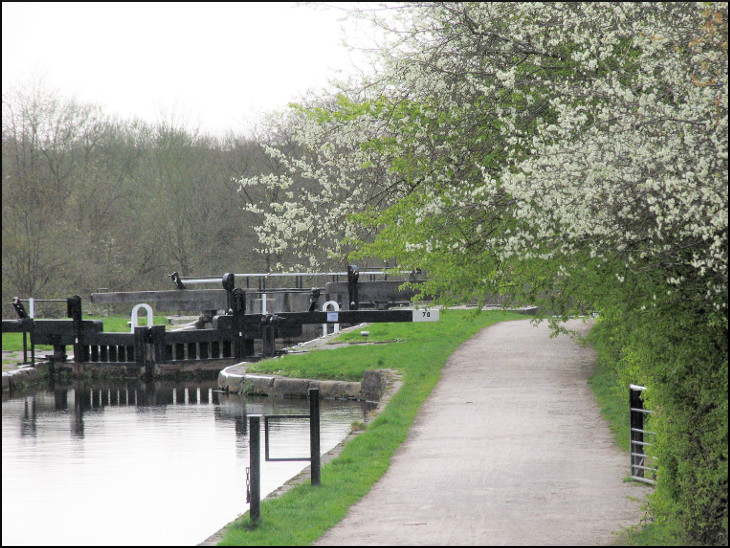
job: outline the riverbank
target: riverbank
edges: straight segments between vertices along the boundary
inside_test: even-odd
[[[350,507],[367,493],[388,468],[393,455],[406,437],[420,406],[437,382],[443,365],[458,346],[485,326],[498,322],[525,317],[517,314],[500,311],[488,311],[477,316],[465,310],[443,310],[439,322],[431,324],[374,324],[368,327],[370,341],[398,341],[392,344],[355,345],[332,352],[324,350],[255,364],[259,373],[286,373],[295,377],[347,380],[362,378],[363,371],[376,368],[395,369],[402,375],[402,386],[378,416],[365,426],[365,430],[347,443],[339,455],[321,469],[322,485],[318,487],[302,484],[293,486],[284,495],[263,501],[261,507],[261,523],[253,529],[246,513],[229,525],[220,543],[226,545],[308,545],[344,517]]]
[[[6,368],[4,363],[2,375],[2,386],[3,391],[19,390],[36,384],[40,381],[40,376],[37,369],[27,364],[15,364]],[[5,362],[5,355],[3,359]]]
[[[375,406],[368,410],[362,424],[353,425],[349,434],[338,444],[332,449],[321,456],[320,463],[322,467],[326,466],[340,455],[345,447],[354,439],[364,432],[365,428],[369,425],[379,416],[402,385],[402,377],[397,371],[383,371],[387,379],[385,390]],[[296,486],[307,485],[310,481],[311,468],[308,466],[298,474],[286,482],[280,487],[265,497],[261,503],[280,497]],[[231,528],[235,526],[235,521],[223,527],[197,546],[214,546],[219,544],[226,536]]]

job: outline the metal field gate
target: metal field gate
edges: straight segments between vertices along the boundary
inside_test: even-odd
[[[630,439],[631,479],[650,484],[656,484],[656,457],[647,455],[647,449],[651,446],[655,433],[647,429],[652,411],[644,408],[641,396],[646,389],[645,387],[631,384],[629,388],[630,426]]]

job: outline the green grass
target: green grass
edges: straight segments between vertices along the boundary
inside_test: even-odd
[[[601,413],[608,422],[615,441],[620,448],[628,454],[630,450],[630,421],[628,405],[628,386],[626,387],[623,399],[617,389],[618,384],[616,379],[614,370],[603,362],[599,360],[588,382],[600,407]]]
[[[130,321],[130,316],[125,315],[121,316],[85,316],[83,320],[102,320],[104,324],[104,332],[130,332],[130,326],[126,323]],[[2,333],[2,351],[23,351],[23,337],[22,333]],[[166,320],[164,316],[154,316],[154,325],[161,325],[165,324]],[[147,326],[147,321],[146,316],[140,315],[138,318],[138,325]],[[47,345],[37,345],[35,349],[42,350],[52,350],[52,347]],[[28,351],[30,342],[28,335]]]
[[[2,351],[16,351],[23,352],[23,333],[2,333]],[[36,345],[35,350],[52,350],[52,346],[46,345]],[[30,337],[28,334],[26,337],[28,354],[30,354]]]
[[[626,535],[623,545],[628,546],[687,546],[686,542],[683,539],[685,531],[676,524],[669,524],[652,521],[653,522],[644,523],[628,529]]]
[[[99,316],[94,316],[84,317],[85,320],[103,320],[105,332],[130,332],[130,325],[127,324],[130,322],[130,316],[126,315],[122,315],[120,316],[107,316],[103,317]],[[164,325],[166,322],[165,316],[157,315],[153,319],[153,325]],[[137,323],[141,326],[147,326],[147,319],[145,315],[139,314]]]
[[[412,333],[413,323],[398,324],[376,323],[370,324],[365,328],[343,333],[331,341],[331,344],[342,343],[355,343],[396,341],[403,340],[407,335]],[[362,336],[361,331],[366,331],[370,334],[366,337]]]
[[[221,545],[304,545],[312,542],[343,518],[349,507],[365,495],[388,468],[392,455],[405,439],[419,408],[436,384],[443,365],[457,347],[483,327],[502,321],[526,318],[515,313],[496,311],[485,312],[475,317],[467,311],[445,310],[437,323],[376,324],[368,327],[371,341],[399,339],[397,343],[385,345],[357,346],[265,361],[255,364],[255,371],[284,374],[294,377],[360,380],[365,369],[390,368],[399,370],[404,384],[383,411],[362,433],[347,444],[339,456],[321,469],[321,486],[298,485],[279,497],[261,502],[261,523],[254,529],[247,513],[229,526]],[[362,338],[357,331],[354,337]]]

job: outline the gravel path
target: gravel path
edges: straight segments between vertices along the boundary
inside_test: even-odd
[[[504,322],[484,329],[453,353],[436,388],[422,407],[406,441],[396,453],[386,474],[341,522],[319,539],[318,545],[604,545],[616,542],[615,532],[638,522],[645,487],[622,481],[628,474],[628,456],[617,448],[586,382],[595,358],[593,351],[562,335],[553,339],[545,322],[535,327],[527,321]],[[568,327],[586,333],[589,327],[577,319]]]

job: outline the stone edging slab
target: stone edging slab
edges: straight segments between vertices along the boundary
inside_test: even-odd
[[[37,369],[31,366],[23,366],[19,368],[11,371],[5,371],[2,373],[3,385],[3,391],[7,391],[21,389],[26,385],[36,383],[39,379],[39,374]]]
[[[379,370],[369,370],[364,372],[363,381],[359,382],[291,378],[277,375],[270,375],[246,372],[246,364],[242,363],[228,367],[220,372],[218,378],[218,385],[219,389],[240,394],[292,398],[308,398],[308,390],[315,387],[319,388],[321,399],[345,399],[371,401],[379,401],[385,391],[387,380],[386,372]]]

